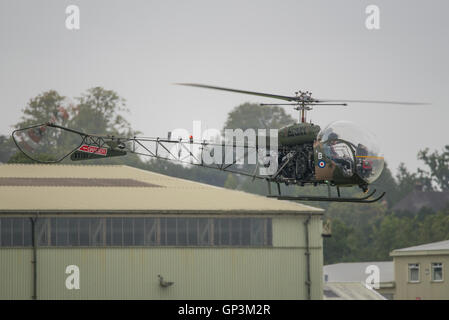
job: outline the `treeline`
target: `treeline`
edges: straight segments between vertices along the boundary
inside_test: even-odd
[[[362,208],[353,208],[353,211],[348,211],[342,216],[336,213],[331,209],[326,214],[332,217],[332,237],[324,239],[324,259],[326,264],[345,262],[378,261],[383,260],[391,260],[389,254],[392,250],[427,243],[445,240],[449,239],[449,206],[435,213],[427,208],[423,208],[419,213],[403,212],[398,213],[388,210],[379,208],[378,212],[371,215],[362,221],[349,221],[357,215],[365,215],[369,210]]]
[[[442,152],[423,150],[418,153],[418,157],[423,163],[424,169],[419,169],[415,172],[409,172],[403,163],[398,169],[398,174],[394,178],[387,165],[380,177],[371,187],[388,192],[381,202],[370,204],[336,203],[308,203],[326,209],[325,218],[331,220],[332,237],[324,239],[324,264],[354,261],[390,260],[389,253],[395,249],[425,243],[449,239],[449,207],[438,212],[423,209],[420,213],[404,212],[395,212],[392,207],[417,187],[425,191],[449,191],[449,144]],[[21,128],[34,124],[47,122],[62,105],[70,115],[62,125],[91,133],[126,136],[138,134],[126,119],[128,112],[126,101],[113,91],[96,87],[88,90],[80,96],[70,100],[53,90],[45,92],[29,100],[23,111],[23,118],[13,127]],[[177,177],[214,185],[264,195],[268,192],[266,182],[209,169],[192,166],[182,166],[169,161],[144,159],[134,155],[122,157],[86,161],[81,164],[124,164]],[[233,109],[228,115],[224,128],[280,128],[295,122],[281,107],[261,107],[256,104],[245,103]],[[11,138],[0,134],[0,162],[19,163],[32,162],[17,150]],[[314,187],[282,186],[282,193],[293,195],[303,194],[310,195],[327,194],[327,187]],[[343,188],[342,192],[345,196],[360,194],[360,188]]]

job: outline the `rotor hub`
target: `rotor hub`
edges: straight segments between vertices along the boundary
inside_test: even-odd
[[[300,111],[300,122],[305,123],[306,121],[306,111],[309,111],[313,109],[311,105],[309,105],[315,102],[315,101],[312,97],[312,92],[308,91],[302,91],[300,90],[295,92],[296,101],[297,101],[296,107],[294,107],[294,109]]]

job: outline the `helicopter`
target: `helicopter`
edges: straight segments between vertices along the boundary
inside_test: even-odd
[[[237,158],[230,163],[211,164],[204,161],[204,153],[213,156],[214,149],[230,146],[223,142],[196,140],[191,136],[187,139],[172,139],[170,132],[167,138],[155,137],[119,137],[108,135],[95,135],[65,127],[54,122],[49,122],[15,130],[12,134],[14,142],[20,151],[32,160],[43,163],[53,163],[60,162],[69,157],[73,161],[105,158],[125,155],[129,153],[209,168],[265,180],[268,186],[268,196],[281,200],[308,201],[325,201],[367,203],[377,202],[384,197],[385,191],[378,195],[376,189],[370,190],[368,186],[378,179],[384,168],[384,158],[374,136],[366,130],[348,121],[336,121],[323,128],[306,120],[307,112],[318,106],[346,106],[350,103],[377,103],[407,105],[422,105],[427,103],[415,102],[361,100],[320,99],[313,98],[310,91],[297,91],[294,96],[287,96],[219,87],[193,83],[177,83],[180,85],[246,94],[282,100],[289,103],[281,103],[259,104],[263,106],[293,106],[299,113],[299,122],[279,129],[275,160],[268,156],[267,149],[269,142],[258,139],[254,145],[247,144],[242,146],[245,150],[244,156],[248,156],[250,152],[256,153],[258,158],[262,157],[263,166],[268,167],[270,161],[276,161],[276,171],[268,175],[257,174],[258,162],[255,170],[249,171],[247,166],[241,166]],[[289,196],[281,194],[280,184],[306,186],[328,185],[328,196],[313,196],[305,195]],[[341,197],[340,188],[358,186],[364,194],[359,197]],[[52,158],[46,161],[37,156],[43,151],[52,150]],[[61,145],[64,140],[65,150],[56,154],[55,146]],[[277,194],[272,194],[271,183],[277,184]],[[199,147],[200,155],[191,150],[194,145]],[[337,196],[332,196],[331,187],[336,187]],[[232,142],[232,148],[237,148],[236,143]]]

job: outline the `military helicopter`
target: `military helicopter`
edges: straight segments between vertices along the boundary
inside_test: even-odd
[[[384,169],[384,158],[373,135],[367,131],[348,121],[335,121],[322,129],[317,125],[306,121],[306,114],[316,106],[345,106],[349,103],[379,103],[409,105],[421,105],[426,103],[410,102],[359,100],[314,99],[309,91],[297,91],[294,96],[286,96],[190,83],[179,83],[178,85],[188,86],[233,92],[283,100],[290,103],[264,104],[260,105],[293,106],[301,115],[298,123],[280,129],[278,133],[278,146],[276,151],[277,171],[269,175],[257,175],[258,161],[255,169],[250,172],[247,166],[241,166],[237,158],[230,163],[211,164],[205,163],[203,155],[207,153],[212,156],[215,149],[230,146],[223,142],[196,140],[191,136],[187,139],[172,139],[170,132],[167,138],[137,137],[121,137],[89,134],[50,122],[16,130],[11,134],[18,149],[31,159],[43,163],[61,162],[68,157],[73,161],[122,156],[130,153],[210,168],[260,179],[266,180],[268,185],[268,196],[283,200],[352,202],[361,203],[370,203],[380,200],[385,194],[376,195],[376,190],[369,191],[369,185],[378,179]],[[328,186],[328,196],[291,196],[281,195],[280,183],[288,185],[311,185],[315,186],[324,184]],[[262,143],[259,138],[254,145],[241,145],[245,150],[244,157],[251,152],[255,152],[266,168],[273,159],[266,154],[269,140]],[[360,197],[341,197],[340,187],[359,186],[364,194]],[[42,160],[42,152],[48,154],[50,149],[52,156],[50,160]],[[272,181],[277,185],[277,194],[273,194],[271,188]],[[337,196],[331,196],[331,186],[337,189]],[[56,147],[64,144],[64,151],[56,152]],[[199,147],[199,155],[191,150],[194,145]],[[232,141],[232,148],[238,148],[237,144]]]

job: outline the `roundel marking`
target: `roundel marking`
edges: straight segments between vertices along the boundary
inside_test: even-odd
[[[318,162],[318,166],[321,168],[324,168],[326,165],[325,161],[322,160]]]

